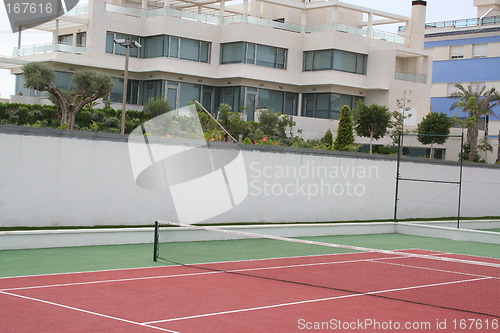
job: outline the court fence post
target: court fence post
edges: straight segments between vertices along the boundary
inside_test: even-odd
[[[159,222],[157,221],[155,221],[154,233],[154,237],[153,256],[153,261],[156,262],[158,261],[158,251],[159,233]]]

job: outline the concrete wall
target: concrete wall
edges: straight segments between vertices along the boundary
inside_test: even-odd
[[[126,136],[0,126],[0,226],[41,226],[140,225],[151,224],[157,219],[173,221],[177,218],[169,190],[140,188],[136,185],[131,166]],[[249,194],[238,206],[207,221],[211,223],[246,222],[299,222],[389,219],[393,217],[396,167],[396,159],[389,157],[371,157],[365,154],[341,154],[337,152],[314,151],[242,145]],[[456,185],[401,182],[398,218],[455,216],[458,196]],[[498,205],[500,168],[495,166],[469,165],[464,168],[463,177],[462,216],[500,216],[500,209]],[[401,164],[401,176],[457,181],[458,169],[456,164],[421,161]],[[204,210],[204,200],[193,201],[193,210]],[[235,149],[233,145],[222,144],[214,147],[221,149]]]

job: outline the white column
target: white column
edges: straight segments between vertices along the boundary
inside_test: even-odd
[[[221,0],[220,2],[219,19],[219,24],[221,24],[221,26],[224,22],[225,6],[225,0]]]
[[[167,0],[163,0],[164,7],[169,7],[169,2],[171,1]]]
[[[243,21],[246,22],[247,22],[248,13],[249,7],[249,2],[248,0],[244,0],[243,5]]]
[[[142,0],[142,9],[147,9],[148,4],[148,0]]]
[[[56,19],[56,23],[55,30],[53,37],[53,44],[57,44],[58,43],[59,31],[59,21],[60,20]]]
[[[298,97],[297,110],[297,114],[298,116],[302,116],[302,108],[303,98],[303,94],[301,93],[299,93]]]
[[[368,15],[368,22],[367,29],[368,37],[371,38],[373,37],[373,12],[370,12]]]

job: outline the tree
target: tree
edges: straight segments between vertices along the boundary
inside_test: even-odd
[[[448,138],[449,133],[450,135],[450,130],[453,124],[453,120],[443,113],[428,113],[418,125],[417,128],[418,137],[417,138],[419,142],[425,145],[430,144],[431,148],[429,158],[432,158],[433,152],[433,144],[444,144]]]
[[[170,111],[172,110],[171,106],[168,100],[164,99],[161,97],[155,97],[153,98],[149,98],[145,106],[144,107],[144,112],[151,114],[151,118],[153,118]]]
[[[76,86],[75,90],[69,91],[59,88],[54,84],[55,76],[55,71],[43,63],[31,62],[22,67],[23,73],[25,77],[25,87],[41,91],[46,91],[54,97],[61,112],[61,126],[65,126],[70,130],[74,129],[76,115],[84,106],[95,101],[100,98],[108,96],[111,91],[113,84],[109,75],[103,72],[92,70],[81,70],[74,73],[72,80]]]
[[[455,102],[451,107],[450,110],[457,108],[463,109],[462,110],[469,115],[465,120],[461,120],[462,127],[467,128],[467,139],[466,141],[470,148],[470,152],[469,159],[472,161],[479,161],[479,156],[477,151],[478,143],[478,122],[481,117],[493,114],[492,108],[500,103],[500,96],[495,88],[486,89],[486,86],[482,86],[475,88],[471,85],[466,88],[459,84],[454,86],[459,90],[449,95],[454,98],[459,98],[459,101]]]
[[[353,125],[353,121],[350,109],[347,105],[342,107],[341,112],[337,134],[333,147],[336,150],[350,150],[350,149],[354,143]]]
[[[366,137],[370,137],[370,155],[373,151],[372,144],[373,139],[377,140],[384,137],[390,124],[391,117],[391,113],[387,107],[374,104],[368,106],[362,101],[357,103],[357,108],[354,114],[355,129],[358,136]]]

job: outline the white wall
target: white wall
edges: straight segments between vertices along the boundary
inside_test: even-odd
[[[150,190],[137,187],[130,166],[126,136],[83,134],[59,131],[47,131],[42,135],[39,129],[19,128],[0,126],[0,226],[103,225],[131,225],[152,224],[155,219],[175,220],[176,216],[170,194],[163,190]],[[249,192],[245,200],[237,207],[208,221],[216,223],[229,222],[289,222],[388,219],[393,217],[396,163],[394,159],[371,158],[367,155],[351,154],[338,155],[332,152],[271,149],[262,147],[255,149],[247,146],[243,149]],[[401,184],[399,217],[435,217],[456,215],[456,185],[419,183]],[[464,171],[462,216],[500,216],[499,193],[500,167],[473,167],[467,166]],[[405,162],[401,167],[402,176],[454,180],[458,174],[456,165]],[[203,201],[194,202],[193,209],[203,210]],[[326,171],[327,175],[317,174]]]

